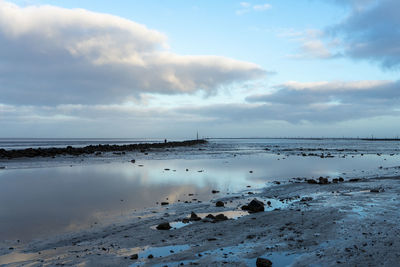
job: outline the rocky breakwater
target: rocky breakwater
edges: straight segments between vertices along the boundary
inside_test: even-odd
[[[83,147],[75,147],[69,146],[61,148],[30,148],[18,150],[10,150],[0,149],[0,159],[30,158],[39,157],[51,157],[71,155],[74,156],[78,156],[86,154],[96,154],[104,152],[118,152],[141,151],[145,151],[149,149],[158,148],[166,148],[181,147],[199,145],[208,143],[206,140],[200,139],[202,140],[191,140],[175,142],[149,143],[132,144],[122,145],[111,145],[107,144],[91,145]]]

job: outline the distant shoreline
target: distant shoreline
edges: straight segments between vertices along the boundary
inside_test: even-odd
[[[190,140],[174,142],[145,143],[134,144],[120,145],[111,145],[107,144],[91,145],[83,147],[74,147],[70,146],[59,148],[54,147],[48,148],[29,148],[17,150],[10,150],[0,149],[0,159],[30,158],[39,157],[53,157],[62,155],[66,155],[79,156],[85,154],[93,154],[105,152],[116,152],[143,151],[153,148],[165,148],[178,147],[191,146],[208,143],[203,138],[198,140]]]

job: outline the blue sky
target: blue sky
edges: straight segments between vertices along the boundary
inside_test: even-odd
[[[183,138],[190,137],[198,130],[205,136],[225,137],[252,136],[374,136],[391,137],[400,134],[399,118],[400,100],[398,76],[400,61],[400,35],[397,31],[400,21],[393,10],[399,10],[400,4],[393,0],[302,0],[292,1],[276,0],[254,1],[76,1],[0,1],[0,64],[0,137],[156,137]]]

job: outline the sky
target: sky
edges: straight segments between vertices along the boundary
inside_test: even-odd
[[[177,0],[115,1],[63,0],[0,0],[0,137],[67,138],[194,138],[198,130],[200,137],[393,137],[400,136],[400,82],[398,77],[400,68],[400,0],[259,0],[247,1]]]

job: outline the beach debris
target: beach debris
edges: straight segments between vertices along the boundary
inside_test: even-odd
[[[190,220],[193,221],[198,221],[202,219],[196,214],[197,213],[191,212],[191,213]]]
[[[272,262],[269,260],[264,258],[258,257],[260,258],[257,258],[256,262],[256,266],[259,267],[270,267],[272,266]]]
[[[216,207],[224,207],[224,202],[220,201],[217,201],[216,203]]]
[[[377,187],[379,188],[374,188],[370,190],[370,192],[375,193],[380,193],[385,191],[383,187]]]
[[[169,223],[170,222],[162,222],[164,223],[160,223],[156,228],[158,230],[168,230],[172,228]]]
[[[213,194],[220,193],[220,191],[216,190],[212,190],[211,193]]]
[[[264,211],[264,203],[260,201],[255,198],[250,202],[250,203],[241,207],[242,210],[245,210],[251,213],[261,212]]]

